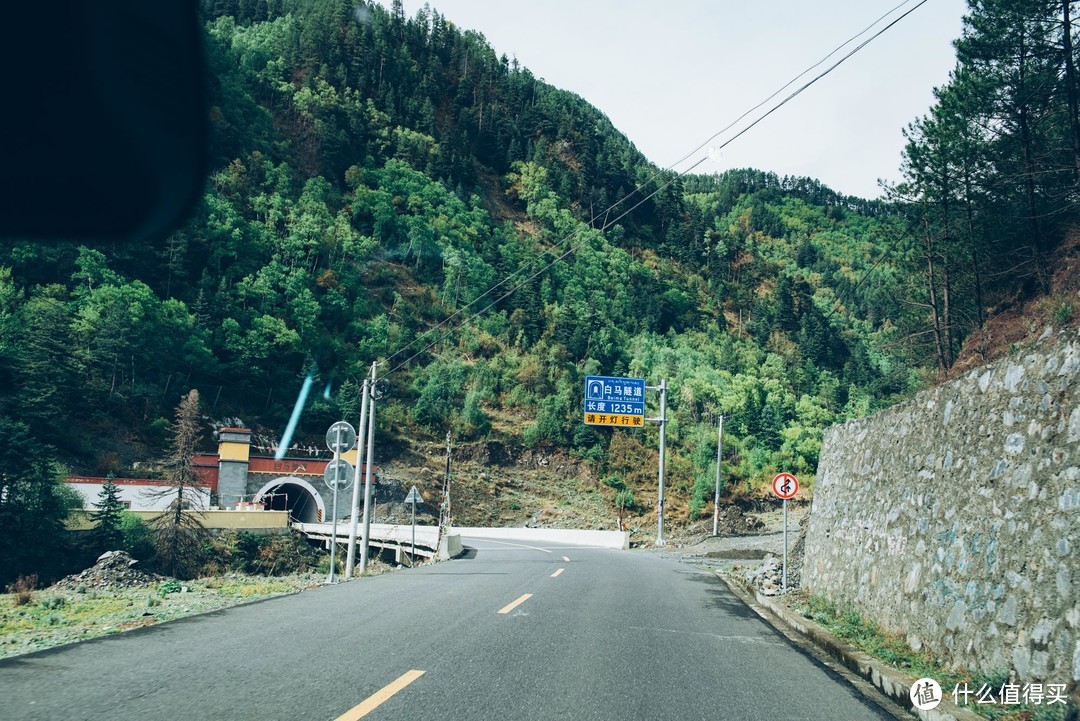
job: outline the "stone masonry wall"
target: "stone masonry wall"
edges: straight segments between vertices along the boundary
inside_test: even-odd
[[[872,416],[826,430],[806,540],[803,586],[836,602],[853,604],[861,614],[906,637],[913,650],[927,649],[953,667],[992,672],[1013,669],[1021,681],[1067,682],[1080,679],[1080,555],[1080,341],[1073,329],[1033,349],[996,362]]]

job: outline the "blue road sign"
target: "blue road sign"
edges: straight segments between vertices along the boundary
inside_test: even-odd
[[[585,386],[584,411],[584,423],[592,425],[642,427],[644,422],[645,398],[645,379],[619,377],[587,376]]]

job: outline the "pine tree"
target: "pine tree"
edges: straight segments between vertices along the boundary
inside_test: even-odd
[[[78,495],[65,484],[53,456],[54,450],[33,436],[25,424],[0,415],[0,587],[22,575],[37,574],[43,579],[53,579],[64,573],[63,566],[70,550],[66,544],[63,523],[69,512],[78,506]]]
[[[122,548],[123,544],[123,534],[121,528],[121,516],[124,506],[119,497],[119,488],[113,481],[114,475],[110,473],[100,491],[97,500],[93,505],[97,510],[90,514],[96,524],[90,532],[90,547],[98,554]]]

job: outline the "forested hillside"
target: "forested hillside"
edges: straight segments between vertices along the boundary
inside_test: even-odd
[[[388,458],[412,442],[454,434],[460,443],[495,438],[530,447],[557,448],[586,460],[597,478],[621,477],[645,512],[655,503],[654,472],[646,462],[657,432],[596,430],[580,422],[585,374],[632,375],[670,384],[669,482],[677,513],[692,517],[712,498],[717,417],[726,418],[725,474],[729,487],[748,488],[780,469],[813,476],[824,427],[890,404],[946,368],[988,308],[1045,276],[1045,259],[1072,217],[1079,141],[1071,66],[1062,63],[1059,18],[1050,13],[1016,37],[990,24],[1003,2],[977,2],[959,49],[962,65],[932,113],[910,127],[906,182],[885,202],[843,197],[814,181],[743,170],[718,175],[677,177],[650,164],[601,112],[571,93],[555,89],[431,9],[406,19],[401,9],[337,0],[205,2],[205,42],[211,82],[212,170],[202,202],[187,224],[157,245],[0,242],[0,421],[26,443],[47,438],[51,455],[75,471],[131,474],[133,462],[160,454],[178,398],[197,387],[210,420],[238,419],[266,437],[281,434],[304,376],[314,372],[318,386],[301,420],[299,439],[316,445],[331,421],[358,417],[359,384],[375,360],[388,384],[378,418],[379,451]],[[1042,78],[1036,107],[1028,88],[1032,61]]]

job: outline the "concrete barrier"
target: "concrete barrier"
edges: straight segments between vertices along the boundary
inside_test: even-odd
[[[441,538],[437,556],[438,560],[448,560],[459,556],[464,551],[460,533],[447,533]]]
[[[624,550],[629,549],[629,533],[612,531],[565,529],[516,528],[498,528],[454,527],[453,531],[464,537],[513,540],[540,542],[562,543]]]

